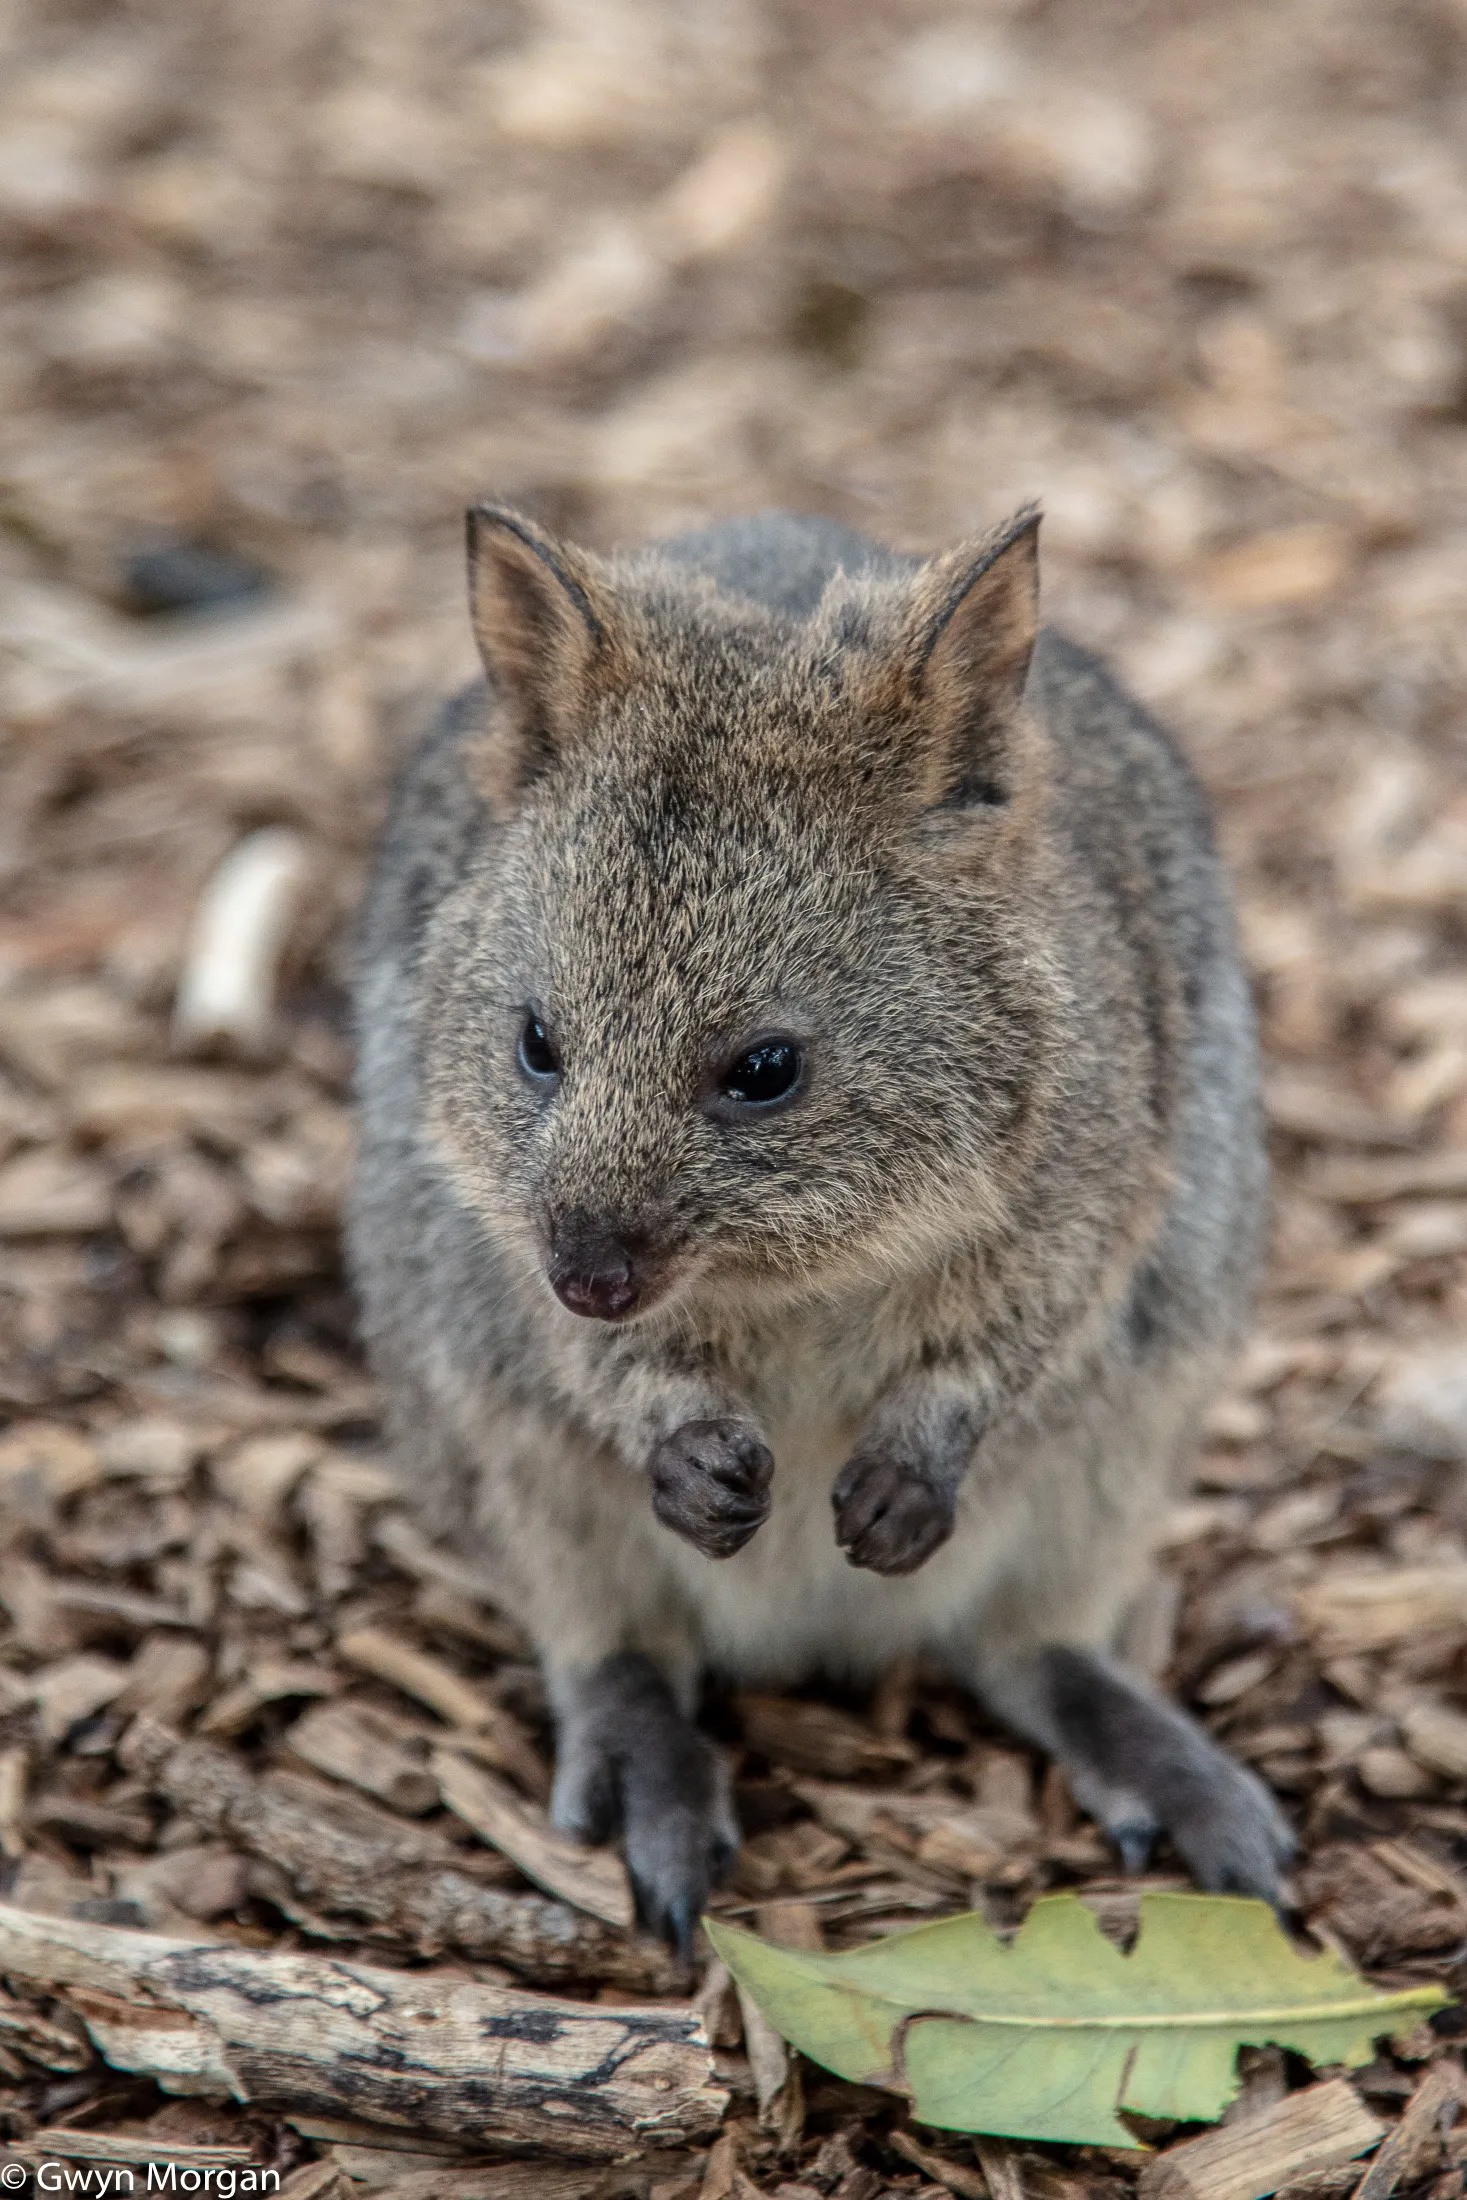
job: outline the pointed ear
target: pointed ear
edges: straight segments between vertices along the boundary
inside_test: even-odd
[[[1009,804],[1021,793],[1030,761],[1021,705],[1038,626],[1038,506],[1028,506],[989,536],[935,559],[919,577],[907,628],[907,668],[928,735],[926,804],[954,809]]]
[[[588,555],[556,542],[509,508],[481,503],[466,513],[471,620],[496,706],[479,757],[478,782],[497,814],[508,814],[520,793],[582,723],[594,694],[612,676],[620,655],[614,638],[615,616],[610,594]]]

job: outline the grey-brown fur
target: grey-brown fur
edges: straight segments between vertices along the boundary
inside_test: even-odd
[[[1175,748],[1093,659],[1048,631],[1034,644],[1034,522],[924,564],[822,522],[771,515],[603,562],[489,510],[472,519],[475,615],[491,686],[457,703],[401,780],[366,917],[360,993],[362,1156],[350,1238],[369,1340],[391,1396],[400,1469],[432,1529],[468,1552],[540,1648],[561,1726],[556,1817],[592,1835],[620,1824],[645,1915],[683,1939],[734,1835],[718,1766],[687,1723],[705,1670],[776,1684],[820,1670],[868,1680],[904,1651],[935,1656],[1062,1762],[1132,1861],[1164,1827],[1205,1883],[1272,1893],[1288,1837],[1264,1790],[1109,1657],[1179,1460],[1247,1313],[1264,1199],[1252,1016],[1202,794]],[[738,1049],[771,1032],[803,1042],[807,1082],[789,1105],[742,1115],[717,1080]],[[515,1048],[533,1008],[560,1074],[523,1072]]]

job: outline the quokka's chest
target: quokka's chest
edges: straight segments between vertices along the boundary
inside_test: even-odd
[[[851,1438],[880,1402],[922,1362],[924,1330],[912,1303],[918,1294],[916,1287],[905,1293],[871,1292],[814,1308],[801,1308],[710,1337],[710,1360],[730,1392],[762,1423],[772,1445],[777,1432],[792,1460],[807,1460],[817,1472],[832,1448]]]

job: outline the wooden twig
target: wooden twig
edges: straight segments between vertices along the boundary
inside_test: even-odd
[[[325,1703],[304,1714],[289,1730],[288,1743],[292,1753],[317,1770],[380,1798],[394,1809],[410,1816],[422,1815],[439,1802],[439,1783],[426,1764],[414,1758],[365,1707]]]
[[[429,1707],[450,1724],[474,1729],[493,1714],[481,1690],[437,1659],[379,1628],[359,1627],[339,1635],[335,1648],[343,1661],[395,1687]]]
[[[1025,2200],[1025,2188],[1015,2149],[1007,2139],[979,2134],[973,2142],[992,2200]]]
[[[263,672],[320,658],[340,636],[340,616],[322,602],[269,598],[255,606],[240,605],[178,621],[178,629],[159,636],[147,630],[156,622],[137,622],[106,610],[79,590],[10,578],[7,582],[0,632],[28,670],[21,709],[41,719],[75,708],[124,713],[197,708],[219,691]]]
[[[19,1745],[0,1751],[0,1854],[13,1858],[24,1855],[25,1846],[22,1825],[29,1770],[29,1755],[25,1748]]]
[[[927,2177],[961,2200],[993,2200],[994,2189],[980,2171],[952,2161],[918,2141],[911,2132],[898,2128],[890,2132],[888,2142],[892,2148],[925,2173]]]
[[[455,1972],[389,1971],[342,1961],[178,1940],[33,1914],[0,1904],[0,1972],[42,1986],[76,2011],[106,2062],[175,2092],[219,2094],[268,2108],[304,2109],[477,2144],[508,2144],[586,2160],[610,2160],[636,2146],[685,2144],[716,2129],[729,2097],[712,2082],[712,2059],[701,2024],[692,2009],[576,2003],[480,1984]]]
[[[771,2120],[771,2112],[789,2079],[790,2059],[787,2043],[744,1987],[740,1984],[737,1989],[745,2046],[753,2076],[761,2123],[767,2126]]]
[[[478,1739],[501,1768],[511,1773],[529,1793],[543,1800],[550,1791],[544,1765],[515,1721],[480,1688],[437,1659],[381,1629],[361,1627],[340,1635],[335,1648],[345,1661],[424,1704],[451,1725]]]
[[[93,2059],[89,2045],[79,2026],[49,2020],[36,2009],[7,1995],[0,1995],[0,2049],[16,2048],[31,2062],[53,2071],[72,2073],[86,2069]]]
[[[445,1803],[461,1820],[512,1861],[532,1881],[576,1907],[630,1932],[635,1922],[634,1903],[625,1867],[613,1850],[583,1846],[554,1831],[543,1814],[524,1804],[506,1784],[449,1749],[438,1749],[431,1762]]]
[[[451,1948],[471,1958],[500,1960],[530,1982],[550,1985],[591,1980],[643,1995],[677,1994],[685,1983],[677,1962],[662,1945],[540,1896],[505,1892],[474,1875],[473,1858],[432,1828],[400,1819],[361,1798],[285,1771],[254,1778],[232,1753],[204,1742],[184,1741],[156,1721],[139,1718],[124,1737],[120,1752],[128,1768],[143,1775],[197,1826],[252,1856],[251,1888],[313,1934],[335,1939],[379,1938],[430,1956]]]
[[[306,2164],[287,2178],[281,2189],[281,2200],[329,2200],[341,2200],[348,2189],[344,2175],[333,2161],[325,2160]]]

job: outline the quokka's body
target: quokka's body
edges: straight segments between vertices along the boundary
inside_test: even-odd
[[[683,1937],[733,1835],[718,1769],[688,1721],[704,1671],[771,1684],[823,1672],[869,1680],[907,1651],[935,1657],[1066,1765],[1077,1793],[1135,1860],[1163,1827],[1206,1882],[1271,1893],[1288,1838],[1264,1791],[1108,1654],[1197,1420],[1247,1316],[1265,1202],[1252,1014],[1203,797],[1179,752],[1090,657],[1035,625],[1033,518],[942,560],[900,558],[828,523],[770,516],[604,562],[549,542],[511,514],[471,515],[474,608],[490,682],[457,704],[402,777],[366,917],[359,998],[362,1155],[351,1235],[355,1269],[406,1487],[540,1647],[560,1725],[556,1816],[593,1836],[620,1825],[646,1916]]]

